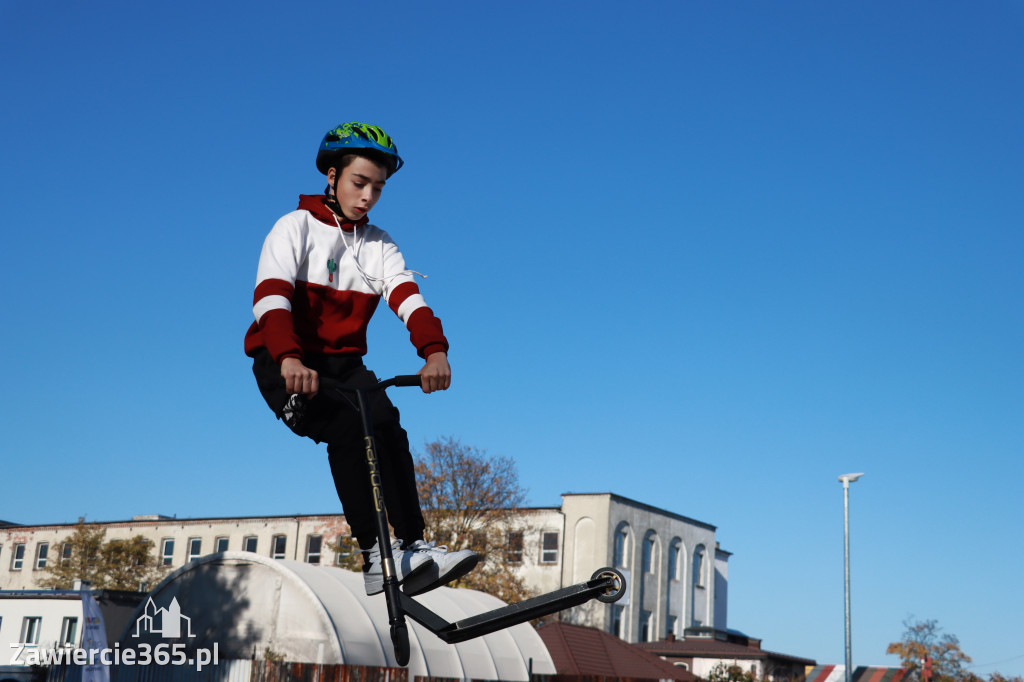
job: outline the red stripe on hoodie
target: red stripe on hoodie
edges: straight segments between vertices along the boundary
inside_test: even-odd
[[[379,302],[379,295],[354,291],[344,291],[300,280],[292,284],[284,280],[271,278],[259,282],[254,293],[254,305],[262,298],[276,295],[286,297],[291,303],[292,311],[279,308],[266,312],[257,323],[250,326],[245,338],[245,353],[251,356],[261,347],[265,347],[278,363],[286,357],[302,357],[305,352],[366,355],[366,328]],[[430,308],[424,306],[414,311],[405,322],[418,356],[425,358],[434,352],[447,351],[448,345],[441,323]],[[337,220],[320,195],[302,195],[298,207],[321,223],[349,232],[366,224],[366,217],[355,225]],[[415,283],[407,282],[398,286],[391,294],[389,305],[396,313],[400,304],[420,291]]]

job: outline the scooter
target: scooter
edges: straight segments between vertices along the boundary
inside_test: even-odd
[[[368,398],[371,392],[394,387],[421,387],[420,375],[399,375],[369,387],[348,386],[324,377],[320,377],[320,392],[342,397],[355,396],[354,405],[360,414],[364,436],[367,476],[375,506],[375,521],[381,555],[384,593],[387,603],[391,638],[397,663],[404,668],[410,660],[411,651],[406,616],[425,627],[446,643],[456,643],[482,636],[537,618],[586,603],[592,599],[605,603],[617,602],[626,592],[626,582],[622,572],[610,567],[598,569],[589,580],[539,596],[454,622],[449,622],[401,591],[397,578],[383,493]]]

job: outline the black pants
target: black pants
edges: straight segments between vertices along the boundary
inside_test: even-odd
[[[322,392],[306,405],[300,422],[289,426],[297,434],[327,444],[328,457],[337,493],[353,535],[362,549],[370,549],[377,540],[373,504],[365,458],[364,435],[354,396],[350,400]],[[406,432],[399,424],[399,413],[383,390],[369,393],[370,408],[388,518],[396,536],[408,544],[422,538],[425,525],[418,499],[414,466]],[[348,355],[315,355],[303,357],[303,363],[320,374],[348,385],[373,386],[378,382],[376,376],[364,366],[361,357]],[[276,416],[281,419],[290,396],[286,391],[279,366],[264,348],[254,356],[253,371],[262,395]]]

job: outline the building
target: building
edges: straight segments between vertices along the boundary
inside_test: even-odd
[[[683,640],[670,635],[661,641],[637,643],[637,647],[660,657],[672,664],[688,670],[698,677],[709,679],[710,674],[717,666],[734,667],[752,675],[753,679],[780,682],[788,680],[804,680],[807,670],[816,664],[813,660],[763,650],[759,639],[752,638],[735,631],[726,631],[703,627],[687,629]]]
[[[350,665],[368,667],[396,667],[397,663],[390,637],[387,603],[382,596],[366,596],[362,576],[350,570],[290,560],[275,560],[245,551],[207,555],[170,574],[141,603],[119,641],[120,650],[147,648],[154,651],[162,642],[181,647],[186,659],[227,661],[272,658],[325,665]],[[408,677],[505,680],[527,682],[532,674],[555,673],[548,650],[534,628],[524,623],[456,644],[446,644],[420,624],[407,617],[411,653],[408,666]],[[506,605],[495,597],[472,590],[443,587],[417,597],[419,604],[452,622]]]
[[[4,662],[16,666],[26,666],[39,659],[39,652],[81,646],[84,630],[83,595],[89,593],[81,590],[31,590],[27,591],[0,591],[0,651],[7,652]],[[91,591],[97,603],[103,618],[107,640],[112,642],[117,640],[145,595],[141,593],[106,590]]]
[[[655,642],[669,634],[680,637],[688,627],[726,628],[729,553],[720,549],[712,525],[610,493],[562,495],[562,506],[522,509],[525,530],[509,529],[506,560],[516,564],[528,587],[541,594],[589,579],[598,568],[614,565],[627,576],[628,594],[614,605],[594,601],[560,616],[567,622],[599,628],[628,642]],[[212,553],[245,551],[266,557],[318,565],[336,565],[344,556],[336,550],[350,532],[342,514],[257,517],[181,519],[159,515],[135,516],[131,520],[96,523],[106,531],[105,539],[126,539],[140,535],[152,541],[159,562],[170,572]],[[0,590],[36,590],[48,564],[69,557],[65,540],[75,531],[75,523],[31,526],[13,524],[0,528]],[[155,586],[139,585],[142,591]]]
[[[551,656],[553,664],[559,675],[576,675],[591,678],[624,678],[689,682],[694,682],[698,679],[683,668],[674,666],[653,654],[626,643],[610,634],[591,628],[557,622],[544,625],[539,628],[539,633]]]
[[[297,560],[315,564],[334,561],[337,554],[328,546],[349,533],[343,515],[306,515],[263,517],[181,519],[159,515],[139,515],[130,520],[94,523],[106,532],[105,540],[128,539],[139,535],[152,541],[160,564],[170,571],[204,555],[227,551],[248,551],[273,558]],[[62,560],[70,549],[63,542],[74,533],[76,523],[30,526],[14,525],[0,529],[0,590],[36,590],[48,563]]]
[[[719,548],[712,525],[612,494],[564,494],[561,510],[565,525],[561,576],[562,584],[572,584],[587,579],[598,568],[608,565],[618,568],[627,578],[628,594],[615,604],[590,603],[568,616],[571,622],[594,627],[611,633],[628,642],[654,642],[669,634],[680,637],[685,629],[693,627],[726,627],[728,566],[730,554]]]

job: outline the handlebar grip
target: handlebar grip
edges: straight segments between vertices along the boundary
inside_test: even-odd
[[[394,378],[394,385],[398,387],[421,387],[421,377],[418,375],[400,375],[395,377]]]

